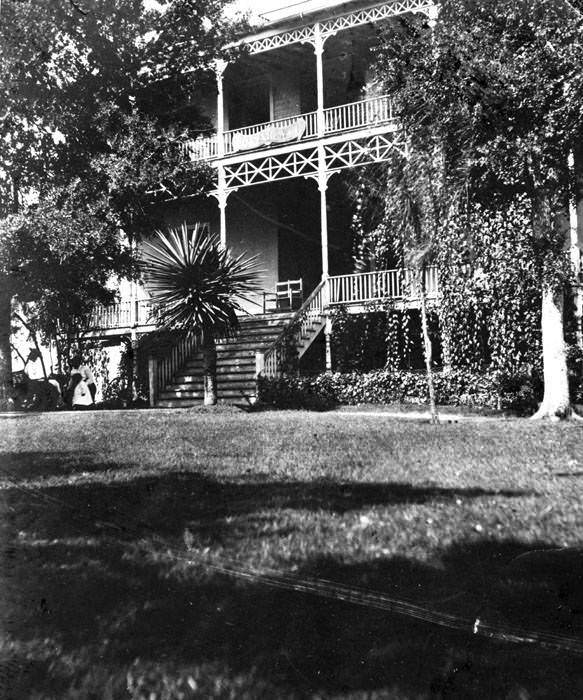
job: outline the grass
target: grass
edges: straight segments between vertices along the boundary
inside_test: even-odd
[[[436,427],[420,422],[354,414],[289,412],[245,413],[224,410],[212,412],[153,412],[31,415],[0,419],[0,506],[2,510],[2,659],[0,686],[7,698],[270,698],[583,698],[583,670],[580,655],[539,646],[495,641],[470,633],[476,617],[500,629],[521,628],[583,642],[583,567],[580,547],[583,524],[581,425],[478,418]],[[456,615],[469,622],[462,632],[392,613],[226,575],[219,569],[224,563],[304,579],[321,578],[406,601],[436,613]],[[558,561],[554,554],[519,555],[555,547],[566,548]]]

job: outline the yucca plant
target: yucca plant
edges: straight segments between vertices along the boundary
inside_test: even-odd
[[[169,330],[198,330],[201,335],[201,346],[203,357],[204,405],[213,405],[217,402],[216,379],[216,338],[233,335],[239,325],[237,313],[243,311],[241,302],[252,301],[251,295],[259,291],[257,256],[249,257],[242,255],[233,257],[205,227],[197,226],[190,229],[183,223],[179,228],[170,229],[167,233],[157,230],[154,239],[144,243],[142,263],[146,287],[159,308],[157,319],[159,327]]]

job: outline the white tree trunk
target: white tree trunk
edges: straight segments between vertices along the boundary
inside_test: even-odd
[[[567,418],[572,414],[569,395],[568,377],[563,328],[563,291],[556,292],[545,287],[542,297],[542,317],[541,321],[543,357],[544,389],[543,402],[532,418]]]

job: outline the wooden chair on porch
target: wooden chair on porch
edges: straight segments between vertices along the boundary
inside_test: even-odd
[[[275,292],[262,292],[263,302],[263,313],[283,311],[294,311],[300,308],[303,302],[303,282],[301,278],[297,280],[289,280],[276,283]]]
[[[278,311],[296,310],[303,304],[303,282],[301,278],[297,280],[289,280],[276,283],[276,289],[275,293],[276,303],[276,307]]]

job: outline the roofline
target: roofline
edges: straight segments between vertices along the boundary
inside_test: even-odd
[[[266,28],[260,28],[256,31],[252,31],[246,34],[239,39],[226,45],[226,49],[233,48],[256,41],[269,38],[293,29],[310,26],[315,21],[350,15],[353,11],[383,6],[391,2],[386,0],[379,2],[379,0],[345,0],[338,3],[336,7],[326,7],[317,9],[304,13],[298,13],[296,17],[292,17],[267,23]],[[353,9],[346,9],[345,5],[354,4]],[[338,9],[342,7],[343,11],[334,13],[334,9]]]

